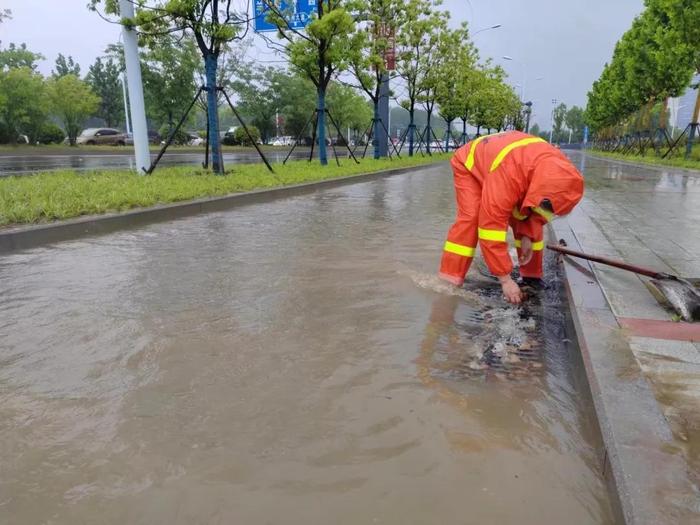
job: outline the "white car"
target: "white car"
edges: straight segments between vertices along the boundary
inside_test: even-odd
[[[191,132],[187,134],[189,139],[188,144],[190,146],[196,146],[194,147],[203,146],[205,143],[205,139],[204,139],[197,134]]]
[[[276,137],[271,143],[271,145],[276,146],[290,146],[294,144],[294,138],[289,136],[279,136],[281,137]]]

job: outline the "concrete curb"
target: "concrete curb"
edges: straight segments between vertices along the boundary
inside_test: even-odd
[[[369,173],[260,190],[217,197],[206,198],[132,210],[126,212],[87,216],[49,224],[22,226],[0,230],[0,255],[43,245],[77,238],[89,235],[100,235],[123,229],[141,226],[151,223],[177,219],[199,214],[227,210],[239,206],[261,203],[280,198],[311,193],[318,190],[332,188],[417,171],[428,167],[446,165],[445,161],[431,164],[424,164],[417,166],[392,169]]]
[[[619,522],[629,525],[648,525],[664,523],[694,523],[700,518],[695,511],[698,496],[688,472],[689,466],[679,452],[677,445],[652,391],[637,362],[589,262],[565,260],[563,269],[567,284],[567,294],[585,369],[604,446],[600,463]],[[573,250],[582,250],[573,228],[567,219],[552,224],[552,231],[557,239],[564,239]]]

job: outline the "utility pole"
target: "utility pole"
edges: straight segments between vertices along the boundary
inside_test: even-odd
[[[526,109],[525,111],[526,115],[526,120],[525,133],[529,133],[530,124],[530,120],[532,111],[532,105],[533,105],[532,101],[529,101],[525,103]]]
[[[388,136],[383,127],[387,125],[389,118],[389,97],[390,93],[389,82],[389,72],[385,71],[382,76],[379,97],[379,117],[381,120],[383,125],[379,127],[379,134],[373,139],[377,141],[378,157],[386,157],[388,154]]]
[[[549,140],[550,144],[552,143],[553,135],[553,126],[554,112],[555,106],[557,102],[557,99],[552,99],[552,106],[550,124],[550,133]]]
[[[126,83],[126,79],[124,74],[121,75],[121,80],[123,95],[125,118],[126,131],[130,135],[132,131],[131,129],[129,111],[127,90]]]
[[[131,122],[133,129],[133,138],[137,173],[146,172],[150,167],[151,161],[148,140],[148,134],[142,81],[138,48],[138,38],[134,29],[123,24],[124,54],[131,112]],[[132,0],[119,0],[120,14],[121,19],[133,19],[135,15]]]

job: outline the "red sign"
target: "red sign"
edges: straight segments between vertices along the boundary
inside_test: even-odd
[[[385,66],[387,70],[392,71],[396,69],[395,29],[394,27],[386,23],[383,23],[377,27],[376,34],[377,38],[385,38],[387,41],[387,46],[384,53]]]

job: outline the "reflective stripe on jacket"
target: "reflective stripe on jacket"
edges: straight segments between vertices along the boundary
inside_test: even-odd
[[[566,215],[579,202],[583,194],[583,178],[561,151],[539,138],[515,131],[478,137],[456,151],[452,162],[453,168],[463,170],[476,179],[481,187],[481,199],[478,224],[478,240],[488,267],[494,275],[504,275],[513,271],[506,241],[508,225],[511,218],[516,219],[514,227],[516,239],[525,236],[538,241],[542,239],[542,227],[555,215]],[[540,207],[543,199],[548,199],[552,205],[554,213]]]

